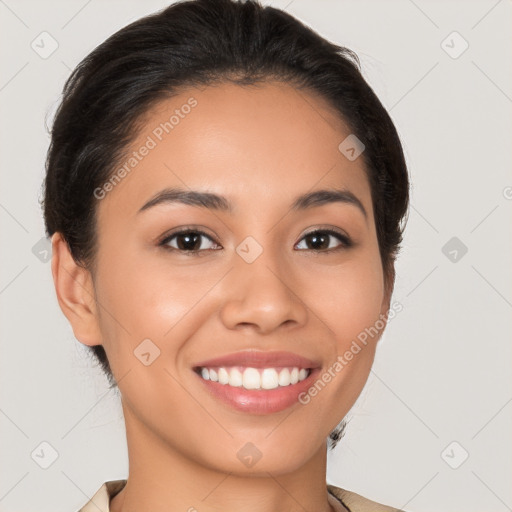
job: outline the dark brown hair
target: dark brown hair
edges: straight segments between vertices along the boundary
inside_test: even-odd
[[[328,41],[291,15],[274,7],[263,6],[256,0],[188,0],[176,2],[159,12],[142,18],[121,29],[97,47],[79,63],[65,83],[62,99],[54,119],[46,163],[46,173],[42,203],[47,236],[61,232],[76,262],[94,274],[97,246],[95,190],[108,181],[131,141],[135,138],[142,116],[157,102],[177,94],[188,86],[207,86],[215,83],[230,82],[245,86],[272,80],[286,82],[297,88],[320,94],[366,147],[362,155],[371,189],[376,229],[386,288],[391,296],[395,278],[394,264],[402,238],[409,198],[409,178],[400,140],[391,118],[361,73],[359,59],[353,51]],[[90,348],[112,385],[116,386],[104,348],[98,345]],[[345,422],[330,434],[332,448],[343,433]]]

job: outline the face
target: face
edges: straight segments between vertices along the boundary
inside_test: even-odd
[[[158,104],[146,117],[136,141],[129,147],[134,159],[118,175],[121,179],[98,192],[97,212],[99,249],[93,291],[98,305],[87,319],[73,319],[76,337],[86,345],[103,344],[121,392],[127,427],[207,467],[235,473],[272,471],[274,475],[298,468],[325,446],[327,435],[348,412],[367,380],[380,334],[357,342],[388,310],[369,185],[362,157],[350,161],[337,147],[351,132],[320,97],[285,84],[267,83],[254,88],[227,84],[188,91]],[[243,351],[263,353],[287,352],[309,359],[311,364],[275,359],[258,366],[268,368],[263,379],[270,388],[276,380],[286,384],[285,367],[315,367],[304,381],[266,389],[244,390],[254,385],[245,370],[252,362],[238,359],[222,366],[239,368],[243,386],[229,384],[204,380],[195,369],[200,362]],[[162,199],[142,208],[164,190],[172,188],[223,196],[209,207]],[[323,190],[348,192],[355,199],[316,201],[314,197],[293,207],[299,197]],[[262,456],[253,469],[241,463],[240,449],[256,453],[255,446]],[[219,379],[222,372],[217,364],[210,364]],[[348,355],[356,340],[360,350]],[[236,384],[237,372],[228,374]]]

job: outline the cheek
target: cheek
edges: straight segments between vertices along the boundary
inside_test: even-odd
[[[303,396],[300,401],[308,407],[308,416],[318,419],[318,432],[327,435],[351,409],[361,392],[369,376],[374,359],[378,334],[372,328],[379,319],[381,302],[380,287],[377,281],[359,279],[347,273],[342,284],[326,286],[324,296],[320,298],[317,292],[317,304],[325,312],[321,316],[326,322],[331,331],[326,338],[333,345],[329,347],[329,361]]]
[[[370,252],[365,253],[361,252],[339,266],[322,269],[316,271],[312,269],[310,274],[315,278],[309,278],[303,296],[308,298],[307,302],[328,327],[337,341],[338,347],[338,352],[344,351],[346,346],[366,332],[379,320],[382,304],[384,291],[382,271],[378,254]]]
[[[121,251],[115,249],[115,244],[101,246],[104,250],[99,268],[97,290],[98,300],[101,305],[100,318],[105,347],[112,355],[112,366],[117,366],[120,375],[133,363],[134,352],[144,340],[150,339],[160,351],[173,359],[194,329],[200,328],[200,322],[204,320],[205,311],[203,307],[208,307],[208,300],[203,300],[219,278],[225,271],[211,268],[208,272],[201,271],[201,266],[189,264],[174,264],[161,253],[144,253],[140,247]]]
[[[315,278],[309,280],[309,289],[305,291],[306,296],[311,298],[309,306],[323,321],[330,330],[325,339],[331,339],[330,356],[330,363],[319,376],[310,394],[304,398],[306,402],[311,399],[313,410],[321,417],[329,416],[332,428],[345,416],[359,395],[367,380],[374,360],[377,342],[383,327],[380,317],[384,291],[382,268],[377,246],[372,250],[360,251],[340,265],[311,273]],[[322,396],[317,401],[316,396]]]
[[[142,334],[149,337],[150,334],[162,336],[164,327],[160,324],[179,314],[181,309],[186,307],[188,295],[191,295],[191,286],[184,286],[179,277],[180,270],[172,268],[158,252],[156,248],[146,251],[136,244],[134,237],[127,234],[121,246],[122,236],[111,235],[103,244],[98,277],[98,298],[113,315],[109,318],[105,318],[107,322],[116,321],[123,324],[130,333]],[[161,319],[159,323],[155,323],[157,318]],[[144,332],[150,327],[150,332]]]

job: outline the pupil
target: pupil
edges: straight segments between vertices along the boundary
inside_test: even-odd
[[[199,238],[199,234],[181,234],[178,238],[178,245],[180,249],[187,250],[196,250],[195,247]],[[180,243],[181,240],[186,240],[185,243]]]
[[[313,248],[316,249],[322,248],[322,245],[326,245],[324,244],[326,243],[322,244],[322,240],[324,243],[328,237],[324,234],[319,235],[317,234],[312,234],[314,235],[310,235],[310,239],[312,242]],[[320,243],[317,242],[320,240]]]

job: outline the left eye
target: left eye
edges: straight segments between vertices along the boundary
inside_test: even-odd
[[[351,240],[346,236],[336,231],[326,229],[328,230],[319,230],[313,231],[305,235],[301,240],[310,240],[310,244],[314,246],[313,251],[327,252],[331,250],[336,250],[350,247],[352,244]],[[334,237],[341,243],[333,247],[329,242],[329,237]],[[298,247],[302,242],[302,241],[296,246]],[[325,245],[327,240],[327,248]]]

